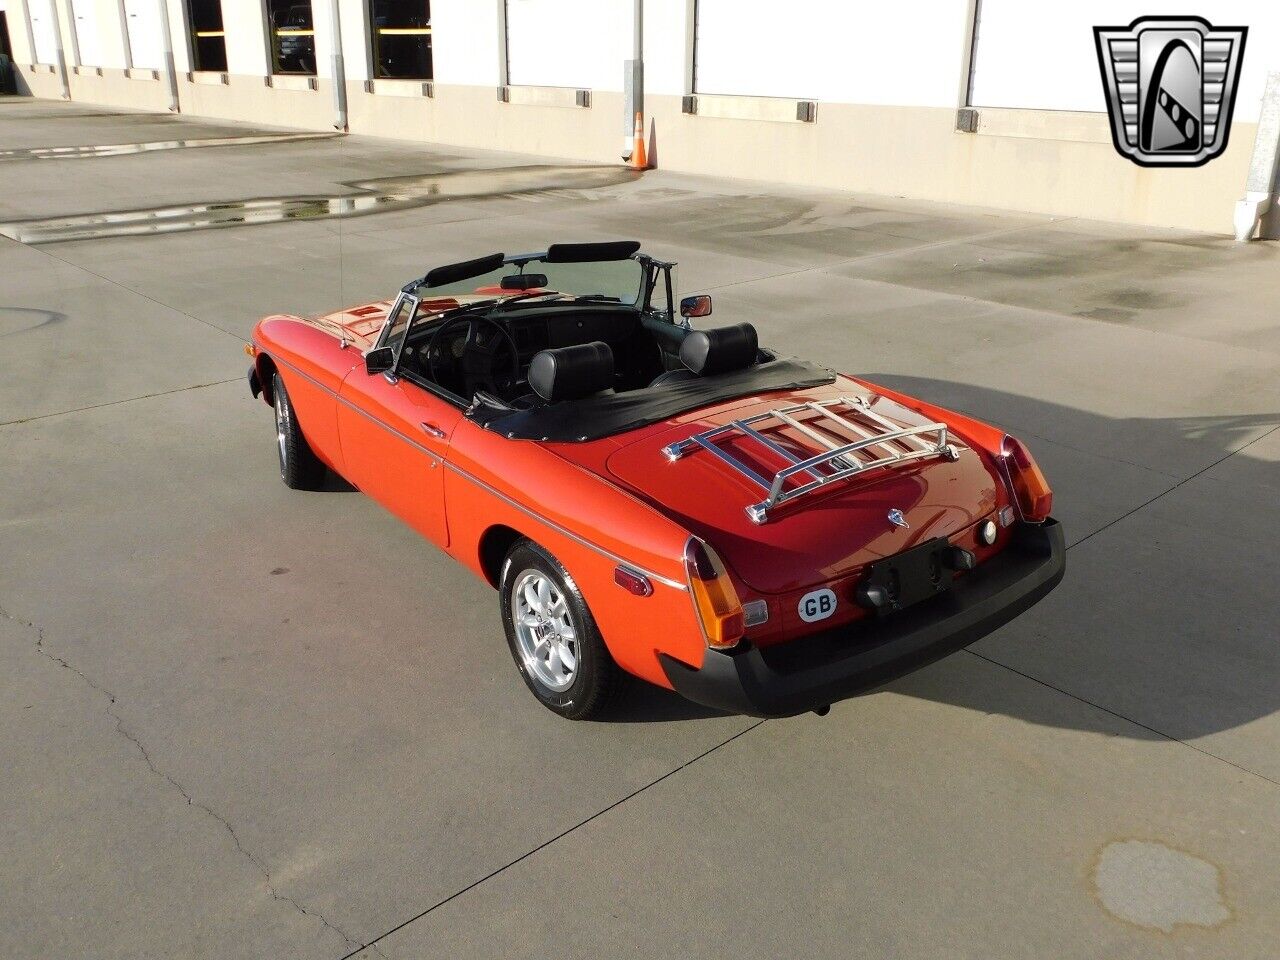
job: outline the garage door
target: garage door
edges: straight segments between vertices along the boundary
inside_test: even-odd
[[[513,84],[621,90],[624,60],[630,57],[632,46],[632,0],[507,0],[507,35],[509,82]]]
[[[162,69],[164,65],[162,36],[159,12],[159,0],[125,0],[126,22],[131,56],[134,67],[145,69]]]
[[[56,64],[56,55],[55,26],[49,0],[27,0],[35,48],[35,61],[42,64]]]
[[[81,65],[100,66],[104,65],[101,55],[101,44],[96,12],[96,0],[71,0],[72,13]]]
[[[1154,14],[1183,14],[1178,6],[1153,8],[1147,0],[1078,0],[1071,4],[1032,3],[1025,0],[980,0],[970,103],[976,106],[1100,112],[1106,110],[1093,33],[1093,26],[1126,25],[1135,19]],[[1249,27],[1235,114],[1236,119],[1252,122],[1258,118],[1266,71],[1276,69],[1275,50],[1280,49],[1280,3],[1255,0],[1217,0],[1213,3],[1190,5],[1216,25]]]
[[[879,0],[787,0],[698,0],[696,10],[695,89],[697,93],[810,99],[850,103],[934,106],[955,106],[967,11],[961,0],[897,0],[889,5]]]

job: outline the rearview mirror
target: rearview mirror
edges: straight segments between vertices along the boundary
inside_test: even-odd
[[[392,369],[395,361],[395,355],[392,347],[386,346],[372,349],[365,354],[365,364],[367,373],[372,374]]]
[[[515,290],[524,291],[532,289],[546,287],[548,280],[547,275],[532,273],[531,274],[509,275],[502,278],[499,285],[502,290]]]
[[[712,298],[708,295],[698,295],[684,298],[680,302],[680,315],[687,318],[709,316],[712,312]]]

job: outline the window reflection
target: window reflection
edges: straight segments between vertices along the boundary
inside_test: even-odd
[[[432,46],[432,33],[429,0],[371,0],[371,28],[370,32],[375,78],[433,79]]]
[[[311,0],[267,0],[273,45],[273,72],[277,74],[293,74],[316,75],[315,42]]]

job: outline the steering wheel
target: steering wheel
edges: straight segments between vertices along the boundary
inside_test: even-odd
[[[446,321],[436,330],[419,355],[425,355],[430,375],[433,381],[439,383],[440,377],[436,362],[436,348],[447,332],[463,324],[467,324],[467,331],[458,365],[461,369],[465,394],[471,397],[479,388],[495,394],[501,394],[494,377],[495,358],[505,346],[510,358],[509,386],[518,381],[520,368],[518,350],[514,340],[506,327],[494,319],[480,315],[462,315]],[[487,326],[488,335],[483,332]]]

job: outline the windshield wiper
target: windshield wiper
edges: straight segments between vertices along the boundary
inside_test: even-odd
[[[597,293],[592,294],[574,295],[575,300],[608,302],[623,302],[621,297]]]
[[[545,295],[541,293],[523,293],[505,297],[497,297],[458,306],[442,312],[434,318],[440,320],[449,319],[459,315],[503,305],[532,297]]]
[[[559,291],[542,291],[540,292],[531,292],[525,293],[513,298],[500,301],[497,305],[495,309],[501,309],[512,303],[525,301],[534,298],[542,298],[552,296],[558,297],[562,295]]]

